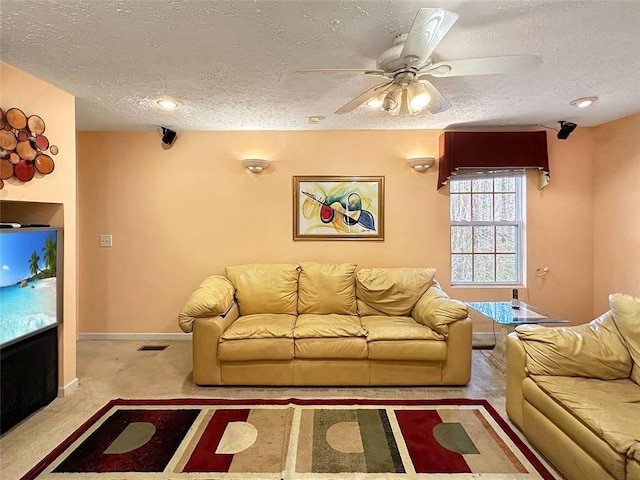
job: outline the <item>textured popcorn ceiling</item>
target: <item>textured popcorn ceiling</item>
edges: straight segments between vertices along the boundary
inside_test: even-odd
[[[543,124],[555,127],[560,119],[586,126],[595,125],[640,112],[640,1],[440,0],[436,2],[387,0],[238,1],[98,0],[0,0],[0,58],[77,96],[77,129],[82,130],[116,130],[149,129],[160,124],[179,131],[192,130],[398,129],[439,128],[456,125],[520,125]],[[434,52],[435,61],[486,56],[533,53],[542,55],[542,66],[526,73],[433,79],[433,83],[454,106],[444,113],[394,116],[362,107],[344,116],[332,113],[342,105],[384,79],[378,77],[292,74],[296,68],[371,68],[396,34],[408,31],[420,7],[445,7],[461,16]],[[154,102],[159,97],[172,97],[181,104],[175,112],[163,112]],[[569,105],[570,100],[584,96],[601,97],[591,108],[580,110]],[[305,123],[308,116],[327,117],[315,126]]]

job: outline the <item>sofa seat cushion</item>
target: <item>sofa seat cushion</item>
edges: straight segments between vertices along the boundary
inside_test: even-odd
[[[410,317],[368,316],[361,319],[363,327],[367,330],[368,358],[375,360],[437,361],[442,361],[446,359],[446,342],[443,341],[444,337],[431,329],[418,323]]]
[[[218,358],[224,362],[230,362],[264,360],[290,360],[294,358],[293,332],[296,319],[296,315],[270,314],[255,314],[239,317],[222,333],[218,347]]]
[[[295,358],[318,359],[367,359],[367,352],[366,332],[361,325],[360,318],[356,316],[331,314],[327,315],[307,314],[300,314],[297,319],[294,330],[295,346]]]
[[[253,314],[239,317],[224,331],[221,337],[221,341],[251,339],[278,338],[293,338],[296,319],[296,315],[276,314]]]
[[[302,262],[300,271],[298,297],[298,313],[303,314],[332,314],[357,315],[355,283],[355,272],[357,265],[350,263],[337,264],[327,263]]]
[[[241,315],[268,313],[297,315],[299,266],[295,264],[250,264],[225,267],[226,275],[235,288],[235,294]]]
[[[381,341],[416,340],[444,340],[444,336],[436,332],[428,327],[418,323],[412,317],[398,316],[366,316],[361,319],[362,326],[368,332],[367,339],[368,342]]]
[[[350,337],[366,337],[367,333],[362,327],[359,316],[330,314],[325,315],[313,314],[302,314],[297,317],[293,334],[295,339],[310,338],[327,338]]]
[[[640,387],[630,379],[604,380],[576,377],[542,376],[535,375],[530,377],[543,391],[597,435],[605,441],[617,452],[622,455],[635,457],[640,439]]]

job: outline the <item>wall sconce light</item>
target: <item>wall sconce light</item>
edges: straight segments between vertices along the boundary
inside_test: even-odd
[[[259,174],[270,165],[270,161],[262,159],[250,158],[242,160],[243,165],[250,171],[253,173]]]
[[[421,157],[419,158],[412,158],[407,160],[408,164],[418,172],[423,172],[427,171],[430,167],[434,165],[435,161],[434,157]]]

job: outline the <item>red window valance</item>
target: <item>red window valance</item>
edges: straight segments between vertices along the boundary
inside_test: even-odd
[[[546,131],[516,132],[470,132],[448,131],[441,134],[439,140],[439,168],[438,189],[445,185],[451,175],[464,172],[503,170],[529,168],[537,168],[548,180],[549,172],[549,165],[547,148]],[[542,182],[542,187],[547,183]]]

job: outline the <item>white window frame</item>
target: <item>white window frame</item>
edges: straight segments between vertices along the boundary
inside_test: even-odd
[[[516,226],[516,280],[512,282],[481,282],[477,281],[463,282],[457,282],[453,280],[453,256],[461,253],[454,253],[451,243],[452,237],[452,229],[449,230],[451,287],[524,287],[526,276],[525,268],[526,248],[525,228],[526,212],[526,173],[523,169],[515,171],[499,171],[476,173],[461,173],[451,177],[449,181],[449,185],[457,180],[467,180],[512,177],[516,177],[516,219],[512,221],[455,221],[451,219],[451,209],[449,215],[451,227],[458,226]],[[472,255],[472,279],[474,264],[473,257],[475,257],[473,235],[472,238],[472,251],[467,253]],[[495,250],[491,253],[481,252],[476,253],[484,255],[492,254],[494,258],[494,265],[498,254]],[[450,191],[450,206],[451,204],[451,195],[463,194]],[[472,206],[474,192],[470,192]],[[494,190],[491,194],[501,193]],[[476,192],[480,194],[489,192]]]

